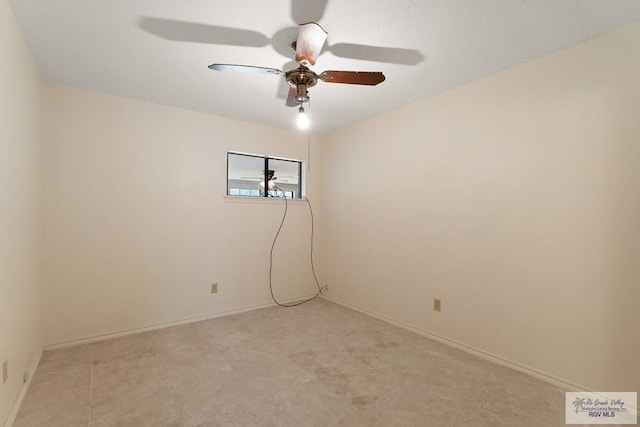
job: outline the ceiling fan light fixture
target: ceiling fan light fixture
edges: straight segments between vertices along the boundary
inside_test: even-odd
[[[303,105],[300,105],[298,112],[298,115],[296,120],[296,124],[299,129],[304,130],[308,129],[310,126],[310,119],[306,112],[305,111]]]

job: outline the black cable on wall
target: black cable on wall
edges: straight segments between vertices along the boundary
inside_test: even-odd
[[[278,306],[285,307],[294,307],[314,300],[321,296],[326,287],[321,287],[316,274],[313,257],[314,249],[314,218],[312,206],[308,198],[304,197],[305,200],[309,208],[311,223],[310,262],[315,283],[318,290],[314,296],[294,303],[287,304],[279,302],[274,295],[272,283],[273,261],[273,254],[276,243],[285,221],[288,210],[288,200],[285,196],[285,207],[282,219],[275,235],[271,246],[269,260],[270,264],[269,273],[269,287],[272,299]],[[273,187],[278,191],[284,192],[277,187]]]

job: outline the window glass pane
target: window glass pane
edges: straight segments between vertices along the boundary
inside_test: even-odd
[[[301,198],[301,191],[300,174],[301,162],[295,161],[268,158],[268,165],[269,171],[273,171],[273,178],[272,178],[270,195],[274,197],[285,197],[286,193],[291,193],[292,197],[297,198]]]
[[[227,177],[228,181],[227,186],[229,190],[229,195],[254,196],[260,196],[261,192],[261,188],[260,183],[264,181],[264,174],[265,162],[264,157],[238,154],[232,153],[228,153],[228,166]],[[234,194],[230,191],[234,188]],[[235,194],[235,189],[239,190]]]

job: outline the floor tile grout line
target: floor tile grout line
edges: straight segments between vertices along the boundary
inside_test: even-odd
[[[92,351],[91,366],[90,382],[89,395],[89,409],[88,426],[90,427],[91,425],[91,420],[93,389],[94,375],[95,353],[95,347]]]
[[[183,413],[183,409],[181,405],[178,405],[175,393],[167,377],[162,361],[157,353],[153,347],[152,349],[153,353],[160,367],[160,369],[163,379],[169,390],[171,395],[172,401],[179,407],[180,411],[180,416],[183,427],[189,425],[186,421]]]

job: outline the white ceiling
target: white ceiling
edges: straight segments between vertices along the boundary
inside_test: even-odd
[[[640,0],[218,0],[10,0],[43,77],[46,81],[285,128],[293,127],[296,109],[284,106],[287,89],[282,76],[215,72],[206,67],[213,62],[241,64],[290,69],[293,55],[286,46],[296,38],[296,24],[316,19],[329,34],[325,48],[313,71],[327,70],[383,71],[388,80],[375,87],[320,83],[310,90],[311,102],[312,132],[326,132],[578,43],[624,25],[640,20]],[[348,44],[396,48],[374,52]],[[372,55],[385,59],[386,63],[362,59]],[[249,44],[258,46],[231,46],[224,43]],[[248,30],[235,32],[220,27]]]

